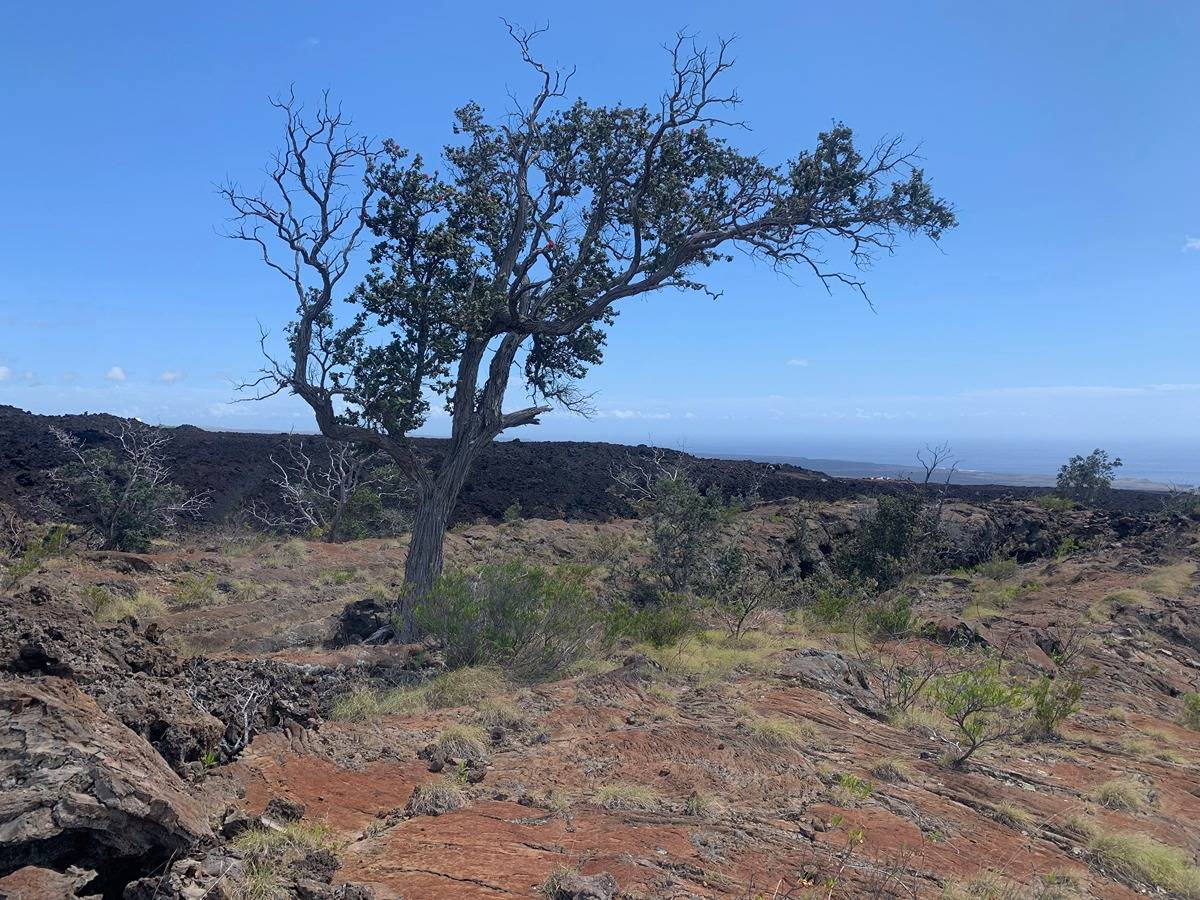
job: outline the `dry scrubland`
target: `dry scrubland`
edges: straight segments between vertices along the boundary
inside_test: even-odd
[[[1200,896],[1200,710],[1195,696],[1200,638],[1195,525],[1185,517],[1127,516],[1013,500],[978,505],[950,502],[943,516],[971,534],[1004,533],[1025,563],[1001,556],[968,569],[906,576],[877,599],[848,601],[829,592],[781,593],[736,631],[719,609],[704,609],[690,631],[602,634],[534,679],[498,664],[452,668],[440,644],[362,644],[380,608],[368,598],[391,598],[399,588],[404,539],[328,544],[245,533],[156,545],[149,554],[67,551],[27,567],[8,589],[7,688],[72,679],[164,754],[205,838],[175,856],[224,861],[224,878],[175,871],[170,886],[202,885],[208,896],[500,897],[1065,897]],[[141,723],[99,683],[33,656],[30,645],[52,658],[53,630],[30,625],[51,603],[78,611],[101,649],[120,635],[123,659],[148,635],[157,652],[177,660],[192,696],[233,698],[201,704],[220,720],[212,735],[169,757],[164,729]],[[457,570],[519,559],[550,571],[576,565],[588,598],[601,597],[627,568],[650,561],[646,520],[588,523],[518,520],[456,528],[448,539],[448,566]],[[851,540],[873,503],[847,501],[824,504],[766,504],[730,516],[742,545],[767,553],[795,552],[796,517],[805,518],[811,545],[831,554]],[[277,686],[292,677],[312,694],[253,695],[264,715],[245,715],[249,665],[268,666]],[[862,605],[900,612],[901,622],[862,619]]]

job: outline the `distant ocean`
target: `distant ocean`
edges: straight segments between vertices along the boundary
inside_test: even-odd
[[[1149,482],[1157,486],[1200,486],[1200,441],[1158,441],[1085,440],[1068,442],[1056,440],[1032,441],[963,439],[949,441],[955,459],[959,459],[960,481],[1008,481],[1019,484],[1051,483],[1060,466],[1073,454],[1087,454],[1098,446],[1123,460],[1117,476],[1130,487],[1144,486],[1133,482]],[[887,476],[920,469],[916,456],[924,441],[889,437],[876,440],[859,438],[766,439],[722,446],[715,441],[683,448],[695,454],[760,459],[767,461],[828,464],[811,466],[835,475],[852,476],[876,475]],[[994,480],[990,476],[1013,476]]]

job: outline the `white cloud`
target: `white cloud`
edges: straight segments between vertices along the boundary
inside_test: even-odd
[[[792,358],[787,361],[787,365],[790,367],[809,367],[809,360],[805,358]]]
[[[652,412],[629,409],[612,409],[614,410],[600,411],[596,414],[598,418],[613,418],[623,420],[639,419],[646,420],[659,420],[670,419],[673,415],[669,412]]]
[[[1200,238],[1187,237],[1183,246],[1183,251],[1200,251]]]
[[[166,383],[174,383],[182,380],[185,376],[183,372],[176,370],[166,370],[159,376],[159,380]]]
[[[105,376],[107,380],[115,382],[122,382],[126,380],[126,374],[121,366],[113,366],[108,371]]]
[[[302,46],[306,48],[312,48],[318,46],[320,43],[320,38],[315,36],[311,36],[304,39]]]
[[[0,381],[4,381],[8,380],[11,375],[11,371],[8,367],[0,366]]]

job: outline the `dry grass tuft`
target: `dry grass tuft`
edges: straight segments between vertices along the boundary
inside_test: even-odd
[[[417,785],[406,807],[407,814],[411,816],[437,816],[462,808],[466,803],[466,797],[458,786],[450,782],[438,781]]]
[[[632,783],[617,783],[601,786],[595,793],[593,799],[597,805],[610,810],[625,810],[648,811],[658,809],[662,803],[660,795],[650,788]]]

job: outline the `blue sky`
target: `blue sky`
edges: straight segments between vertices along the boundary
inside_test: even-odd
[[[705,37],[738,34],[736,83],[752,130],[737,140],[777,161],[806,146],[836,117],[849,123],[864,142],[899,132],[922,144],[928,174],[958,209],[961,225],[937,247],[917,242],[878,262],[868,278],[876,313],[849,291],[831,295],[800,275],[794,284],[742,259],[713,277],[724,298],[660,295],[626,305],[611,336],[606,363],[585,382],[599,412],[590,422],[558,413],[521,437],[648,440],[706,449],[754,447],[814,456],[840,442],[1047,441],[1080,449],[1155,441],[1200,448],[1200,304],[1200,115],[1200,5],[1183,3],[866,3],[853,8],[822,3],[448,4],[342,3],[259,3],[17,5],[6,11],[0,50],[8,125],[1,151],[0,401],[41,412],[105,410],[162,422],[236,428],[310,429],[311,417],[294,399],[239,405],[232,385],[258,366],[257,322],[278,329],[293,306],[286,285],[266,271],[245,246],[218,236],[227,213],[213,187],[228,175],[253,184],[277,141],[279,121],[265,100],[294,82],[302,98],[329,87],[364,130],[433,155],[448,138],[451,109],[471,98],[498,112],[530,83],[496,15],[552,28],[539,44],[545,60],[579,66],[573,87],[593,101],[653,102],[664,84],[667,63],[659,45],[683,26]]]

